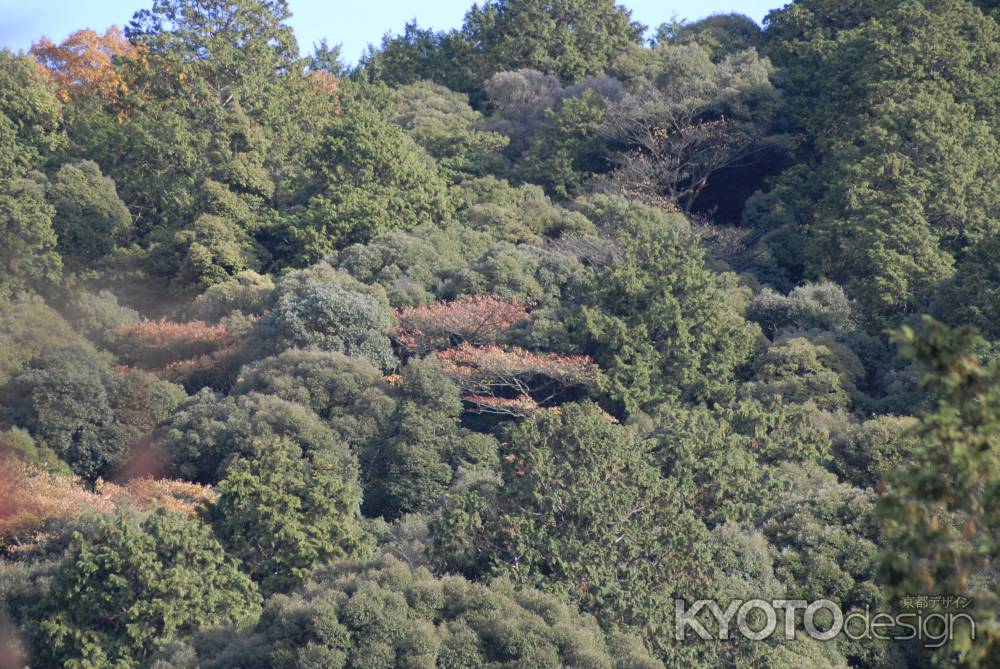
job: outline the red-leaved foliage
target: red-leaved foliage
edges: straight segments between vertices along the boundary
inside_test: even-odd
[[[66,101],[84,95],[96,94],[108,101],[114,101],[128,90],[127,84],[114,66],[114,58],[137,57],[140,53],[125,37],[120,28],[112,26],[102,35],[90,29],[77,30],[58,45],[44,37],[32,46],[30,51],[46,75],[56,84],[59,97]]]
[[[179,513],[194,513],[203,506],[215,501],[217,494],[211,487],[180,480],[145,478],[136,478],[120,484],[98,481],[96,487],[97,493],[118,507],[128,505],[147,512],[160,507]]]
[[[0,555],[28,548],[43,540],[59,527],[59,522],[90,514],[112,512],[118,508],[129,507],[145,510],[163,507],[179,512],[193,513],[203,504],[212,502],[218,495],[210,488],[182,481],[137,479],[121,485],[98,481],[94,492],[89,491],[74,477],[43,472],[14,458],[0,458]]]
[[[232,364],[238,364],[243,345],[243,339],[223,324],[208,324],[202,321],[177,322],[164,319],[157,320],[144,320],[139,323],[121,327],[118,333],[117,348],[128,364],[148,370],[167,380],[182,383],[197,375],[210,375],[224,372]]]
[[[462,343],[480,346],[497,343],[504,332],[531,318],[524,305],[492,295],[476,295],[449,302],[442,301],[429,306],[404,308],[396,311],[395,315],[399,324],[393,333],[396,343],[413,354],[424,355],[434,350],[443,349]]]
[[[120,331],[130,337],[141,345],[150,349],[169,350],[183,349],[202,344],[218,344],[226,340],[228,333],[226,326],[221,324],[211,325],[201,321],[177,322],[163,318],[159,320],[144,319],[137,324],[123,326]]]
[[[502,347],[497,345],[477,346],[464,343],[454,348],[434,353],[445,372],[460,387],[464,398],[475,410],[488,413],[523,414],[554,400],[569,387],[592,385],[598,379],[598,369],[589,356],[567,356],[555,354],[538,354],[516,347]]]
[[[537,402],[529,396],[523,395],[514,398],[500,397],[488,395],[464,395],[463,399],[476,413],[487,413],[520,417],[529,415],[540,408]]]
[[[212,385],[211,380],[225,378],[233,380],[244,360],[244,347],[243,342],[238,340],[207,354],[173,362],[153,372],[158,376],[166,380],[182,384],[196,378],[203,385]]]
[[[338,96],[339,86],[339,78],[331,72],[323,70],[315,70],[307,73],[307,79],[316,89],[333,97]]]

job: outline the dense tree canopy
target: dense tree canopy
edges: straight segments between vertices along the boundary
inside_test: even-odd
[[[382,114],[359,101],[350,103],[344,114],[329,126],[310,161],[315,177],[307,189],[309,195],[304,212],[292,229],[297,238],[296,246],[302,249],[304,258],[315,261],[335,249],[354,242],[364,242],[379,234],[396,229],[406,229],[425,223],[439,223],[448,217],[449,209],[444,180],[439,176],[436,165],[414,140]]]
[[[590,616],[582,616],[553,597],[531,590],[518,590],[501,581],[489,586],[470,582],[458,576],[435,577],[425,568],[414,569],[389,556],[369,562],[348,562],[318,572],[303,589],[270,602],[257,629],[239,641],[207,635],[190,646],[175,649],[154,666],[160,669],[178,669],[227,667],[249,662],[261,667],[318,666],[356,668],[371,666],[400,667],[584,666],[597,668],[652,669],[663,666],[643,651],[635,639],[605,635]]]
[[[204,625],[235,624],[244,626],[255,619],[260,606],[260,597],[251,581],[236,568],[204,525],[175,514],[156,512],[136,526],[135,521],[123,515],[105,521],[90,538],[77,533],[55,572],[50,590],[39,606],[35,631],[43,660],[94,666],[137,667],[172,640]]]
[[[684,596],[711,570],[706,527],[692,512],[685,510],[671,482],[662,478],[651,460],[651,445],[591,405],[566,405],[560,414],[541,416],[512,428],[501,444],[503,484],[484,482],[447,501],[433,528],[435,554],[445,568],[473,576],[495,574],[566,596],[614,628],[630,620],[666,656],[680,662],[685,650],[670,647],[671,598]]]

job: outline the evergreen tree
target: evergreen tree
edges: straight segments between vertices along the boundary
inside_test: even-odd
[[[187,635],[202,626],[234,624],[242,627],[254,623],[260,610],[260,597],[253,583],[239,571],[205,525],[180,515],[159,510],[140,523],[123,514],[101,522],[92,536],[74,535],[69,549],[56,570],[51,587],[39,604],[34,625],[35,650],[39,659],[54,666],[110,666],[126,668],[139,667],[173,639]]]
[[[683,499],[652,463],[651,444],[628,428],[616,425],[593,405],[564,405],[559,413],[542,412],[507,431],[501,445],[502,484],[485,480],[450,498],[432,525],[435,558],[441,568],[470,576],[505,575],[514,582],[555,593],[597,617],[607,627],[633,626],[668,663],[687,663],[697,657],[698,648],[674,643],[673,598],[704,598],[712,570],[707,529],[695,515],[684,508]]]
[[[228,466],[225,477],[217,486],[220,496],[207,515],[222,543],[231,554],[240,559],[246,572],[258,583],[265,594],[286,590],[300,583],[313,566],[341,557],[365,558],[368,548],[365,534],[360,525],[360,491],[355,460],[344,449],[339,453],[324,451],[304,457],[300,446],[287,438],[277,437],[255,446],[255,456],[237,458]]]
[[[305,212],[293,222],[291,232],[295,237],[293,256],[297,261],[314,261],[353,242],[366,242],[376,235],[396,229],[408,229],[424,223],[441,223],[451,215],[445,182],[439,175],[433,160],[401,129],[372,107],[368,101],[361,99],[349,102],[342,116],[332,122],[310,160],[314,178],[309,186]]]

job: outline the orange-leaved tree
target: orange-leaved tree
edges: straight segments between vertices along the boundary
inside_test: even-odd
[[[449,302],[441,301],[429,306],[409,307],[397,310],[395,315],[399,324],[393,333],[396,343],[410,353],[424,355],[434,350],[443,349],[462,343],[477,345],[495,344],[499,341],[504,332],[531,319],[526,307],[515,300],[506,300],[494,295],[473,295]]]
[[[161,507],[179,513],[194,513],[204,505],[214,501],[218,495],[209,487],[183,481],[140,478],[119,484],[98,480],[93,491],[87,490],[76,477],[46,472],[8,455],[0,456],[0,555],[29,548],[53,533],[58,533],[60,523],[86,515],[111,513],[117,509],[128,507],[144,511],[151,511]]]
[[[573,356],[550,353],[544,354],[534,353],[518,347],[503,347],[496,345],[479,346],[463,343],[456,347],[434,353],[445,372],[461,389],[464,400],[477,412],[517,415],[525,415],[540,407],[556,401],[570,389],[590,386],[598,379],[599,370],[589,356]]]
[[[158,320],[145,319],[138,323],[120,327],[117,333],[116,349],[126,363],[148,370],[160,377],[174,382],[186,384],[194,378],[223,374],[228,374],[232,365],[238,366],[244,342],[242,335],[224,324],[210,324],[200,321],[176,322],[165,318]]]
[[[83,95],[97,94],[106,101],[115,101],[129,89],[127,83],[115,65],[115,59],[137,57],[140,51],[127,40],[119,27],[112,26],[102,35],[91,29],[76,30],[58,45],[44,37],[32,46],[30,51],[45,73],[57,86],[59,95],[65,102]]]

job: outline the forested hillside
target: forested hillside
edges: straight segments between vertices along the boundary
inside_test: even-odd
[[[762,26],[739,13],[645,27],[612,0],[490,0],[469,10],[460,29],[440,33],[412,23],[348,67],[328,44],[299,51],[285,0],[154,0],[119,29],[80,29],[59,44],[41,37],[27,54],[0,50],[0,668],[142,669],[551,669],[1000,667],[1000,6],[993,0],[799,0],[769,13]],[[713,634],[678,637],[683,601],[832,600],[843,613],[960,612],[976,625],[941,638],[839,634],[827,641],[802,632],[803,611],[785,611],[765,640],[721,633],[706,607],[697,617]]]

